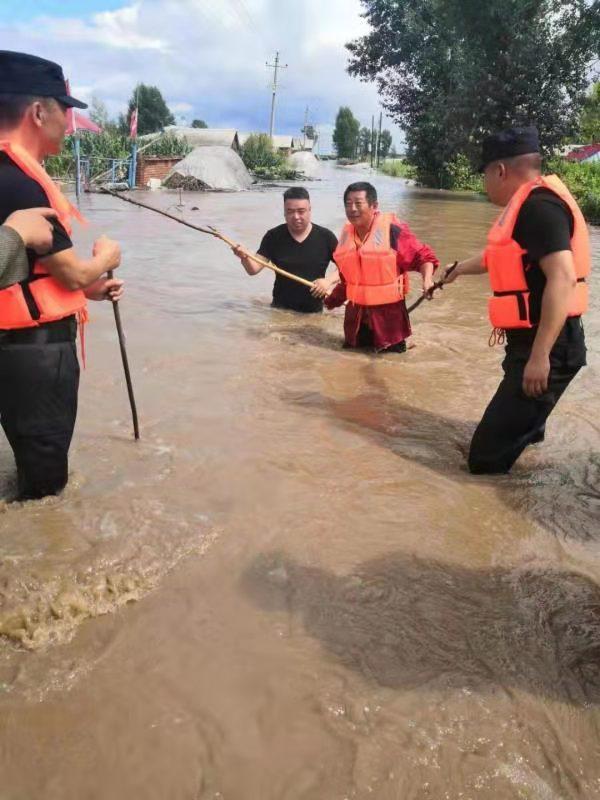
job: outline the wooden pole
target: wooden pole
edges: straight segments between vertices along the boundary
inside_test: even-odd
[[[120,316],[120,310],[118,304],[118,300],[112,300],[114,315],[118,336],[121,355],[125,376],[128,395],[131,409],[134,433],[135,440],[139,440],[140,436],[138,418],[136,405],[129,366],[124,333]],[[109,279],[113,279],[113,270],[107,272]]]
[[[416,309],[423,301],[432,297],[434,292],[444,286],[445,280],[456,268],[458,264],[456,260],[447,271],[442,279],[434,283],[430,290],[419,298],[406,309],[409,313]]]
[[[240,245],[221,233],[215,228],[211,226],[205,228],[191,223],[165,211],[156,208],[132,199],[103,186],[101,191],[124,201],[145,209],[152,211],[197,231],[210,235],[221,240],[233,249]],[[310,288],[314,287],[314,283],[292,273],[286,271],[277,266],[272,262],[257,255],[248,252],[247,257],[251,260],[256,262],[280,275]]]

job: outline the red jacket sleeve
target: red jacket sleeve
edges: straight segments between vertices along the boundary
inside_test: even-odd
[[[397,253],[397,264],[400,271],[405,272],[409,270],[418,271],[422,265],[428,262],[432,262],[435,270],[439,265],[439,260],[434,252],[428,245],[421,242],[412,232],[406,223],[397,222],[392,223],[390,232],[391,246]]]

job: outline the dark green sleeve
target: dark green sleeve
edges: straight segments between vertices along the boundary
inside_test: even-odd
[[[29,273],[29,265],[24,244],[18,233],[9,227],[5,226],[0,226],[0,289],[5,288],[10,285],[25,279]]]

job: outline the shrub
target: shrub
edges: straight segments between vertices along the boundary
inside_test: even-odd
[[[283,156],[274,149],[270,137],[266,134],[251,134],[242,148],[241,156],[246,168],[258,178],[269,180],[293,180],[299,177],[299,173],[290,167]]]
[[[600,162],[583,163],[579,162],[571,162],[559,157],[555,157],[547,161],[545,172],[557,174],[567,186],[577,201],[587,221],[595,225],[600,225]]]
[[[414,180],[416,176],[416,171],[414,167],[406,162],[404,159],[398,158],[396,159],[386,159],[380,166],[380,171],[388,176]]]

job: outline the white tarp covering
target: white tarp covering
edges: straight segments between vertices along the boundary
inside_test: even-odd
[[[316,178],[320,173],[320,164],[316,157],[311,152],[297,152],[290,155],[287,160],[291,167],[304,175],[308,178]]]
[[[183,188],[193,190],[207,189],[225,191],[239,191],[249,188],[253,181],[239,155],[230,148],[222,146],[208,146],[195,149],[173,167],[164,180],[164,184],[170,188]]]

